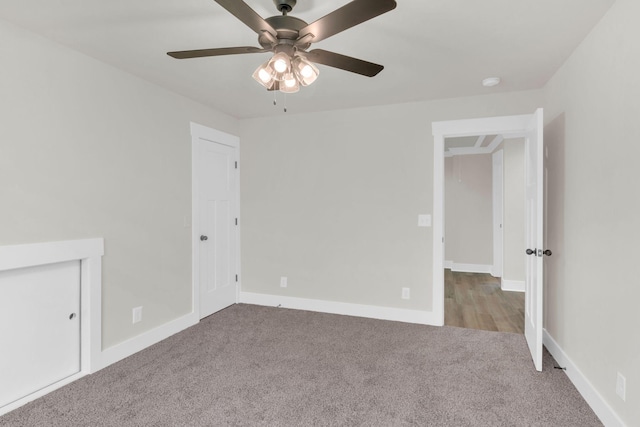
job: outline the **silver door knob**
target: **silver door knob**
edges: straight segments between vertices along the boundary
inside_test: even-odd
[[[200,238],[201,241],[205,241],[209,239],[208,238],[206,235],[201,235]]]

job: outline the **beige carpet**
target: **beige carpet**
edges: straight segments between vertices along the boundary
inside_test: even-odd
[[[99,372],[77,381],[0,418],[1,426],[208,426],[231,425],[290,426],[326,425],[371,426],[415,425],[422,426],[600,426],[600,422],[561,370],[552,369],[552,357],[545,353],[543,373],[534,371],[523,335],[446,327],[442,328],[247,305],[236,305],[207,318],[195,326]]]

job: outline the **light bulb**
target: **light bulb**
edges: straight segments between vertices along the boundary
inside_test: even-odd
[[[276,60],[273,65],[275,70],[280,73],[285,72],[287,69],[287,64],[285,60],[280,58]]]
[[[284,82],[287,87],[291,88],[295,86],[297,82],[293,75],[287,75],[289,76],[285,77]]]
[[[307,63],[301,70],[300,72],[303,77],[308,78],[312,76],[313,74],[313,69]]]
[[[260,68],[258,74],[258,76],[262,82],[266,83],[270,81],[272,78],[269,72],[267,72],[264,68]]]

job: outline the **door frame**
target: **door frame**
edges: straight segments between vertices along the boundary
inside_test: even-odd
[[[191,224],[192,256],[192,313],[196,314],[199,322],[200,318],[200,239],[200,210],[198,176],[200,168],[198,144],[200,140],[204,140],[232,147],[235,151],[235,158],[237,162],[236,175],[236,202],[234,207],[238,218],[240,218],[240,163],[239,159],[240,147],[239,137],[192,122],[190,123],[191,129],[192,143],[191,147],[192,155],[192,201]],[[238,280],[236,284],[236,293],[235,302],[238,303],[241,288],[240,259],[240,236],[241,220],[234,229],[234,237],[236,241],[236,269],[238,276]],[[185,228],[187,225],[185,216]]]
[[[471,136],[494,135],[503,135],[505,139],[525,137],[532,118],[531,114],[521,115],[459,120],[432,122],[432,132],[434,140],[433,165],[433,245],[432,308],[433,318],[437,326],[444,326],[444,182],[444,143],[446,138]]]
[[[493,251],[493,258],[491,275],[494,277],[502,277],[504,268],[504,171],[504,149],[500,149],[492,153],[492,193]],[[499,167],[500,174],[495,173]]]

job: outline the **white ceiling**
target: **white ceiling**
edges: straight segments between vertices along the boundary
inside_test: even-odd
[[[313,46],[384,65],[385,69],[376,77],[369,78],[320,65],[320,77],[314,84],[286,98],[288,112],[306,112],[407,102],[541,88],[614,2],[609,0],[398,0],[396,9],[316,44]],[[167,51],[239,46],[258,46],[256,34],[212,0],[1,0],[0,17],[126,71],[238,118],[283,114],[284,95],[278,94],[278,107],[273,106],[274,93],[267,92],[251,78],[252,71],[269,56],[258,54],[184,60],[176,60],[165,55]],[[350,1],[346,0],[299,0],[292,14],[310,23]],[[245,0],[262,17],[278,14],[271,0]],[[480,81],[488,76],[500,76],[504,83],[492,89],[482,87]]]

